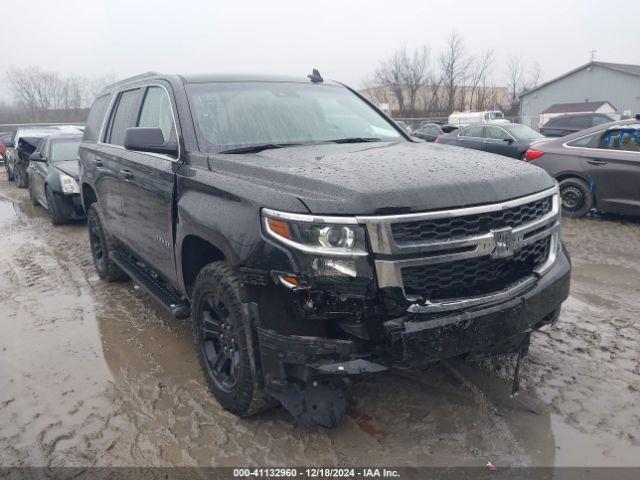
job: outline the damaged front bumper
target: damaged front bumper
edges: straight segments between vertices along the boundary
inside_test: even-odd
[[[513,350],[523,336],[555,321],[558,317],[561,304],[569,295],[570,275],[570,260],[562,247],[551,268],[525,288],[513,289],[510,296],[498,295],[493,302],[480,305],[473,305],[461,310],[435,313],[409,306],[405,315],[384,322],[384,339],[379,342],[282,335],[265,328],[258,328],[257,332],[266,390],[285,404],[288,397],[300,403],[300,393],[351,375],[380,372],[394,365],[430,362],[467,354],[488,354]]]

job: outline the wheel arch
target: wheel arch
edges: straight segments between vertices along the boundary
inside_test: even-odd
[[[87,183],[82,183],[81,192],[82,202],[84,210],[88,213],[90,207],[93,203],[97,202],[97,196],[95,191],[92,186]]]
[[[229,260],[229,255],[224,252],[224,249],[217,245],[213,242],[197,234],[192,233],[185,236],[180,244],[179,261],[179,270],[181,274],[182,284],[187,297],[191,298],[195,281],[200,271],[207,265],[213,262]]]

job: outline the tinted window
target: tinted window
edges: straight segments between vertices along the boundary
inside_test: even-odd
[[[55,140],[51,142],[50,156],[49,160],[52,162],[58,162],[78,159],[78,151],[80,143],[80,139],[66,139],[64,140]]]
[[[577,116],[569,118],[569,126],[576,128],[583,129],[588,128],[592,126],[592,116]]]
[[[154,86],[147,89],[143,102],[138,122],[138,126],[142,127],[157,128],[161,128],[165,142],[172,140],[175,136],[173,125],[173,119],[170,100],[166,91],[160,87]]]
[[[612,120],[607,117],[599,116],[594,116],[592,119],[592,125],[595,126],[611,122]]]
[[[485,137],[487,138],[499,140],[509,139],[513,138],[502,129],[497,127],[485,127]]]
[[[109,137],[108,143],[123,146],[126,129],[135,126],[138,112],[140,88],[120,93],[116,107],[110,122]]]
[[[593,134],[582,137],[567,143],[568,146],[576,147],[591,148],[598,148],[602,136],[602,132],[598,132]]]
[[[86,124],[83,138],[85,141],[96,142],[98,138],[103,121],[110,99],[110,95],[106,95],[99,97],[94,101],[90,110]]]
[[[559,127],[565,125],[567,119],[563,117],[554,117],[556,118],[552,118],[545,123],[544,127],[548,126],[551,127]]]
[[[482,126],[476,126],[472,127],[469,127],[465,129],[462,130],[459,134],[459,136],[468,137],[481,137],[482,135]]]

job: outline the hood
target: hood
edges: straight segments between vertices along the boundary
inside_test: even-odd
[[[64,161],[56,162],[53,164],[57,169],[70,176],[77,180],[79,179],[79,160],[71,160],[69,161]]]
[[[552,187],[555,181],[543,170],[527,163],[500,156],[463,148],[429,143],[393,143],[335,144],[274,149],[247,155],[226,154],[208,157],[211,170],[245,179],[280,192],[294,194],[307,206],[311,213],[353,215],[414,212],[498,202],[537,192]],[[274,209],[278,205],[263,205]]]

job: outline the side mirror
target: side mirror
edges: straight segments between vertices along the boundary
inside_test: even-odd
[[[510,145],[514,142],[514,140],[510,138],[505,138],[507,139],[503,139],[503,141]]]
[[[170,155],[177,155],[179,146],[175,143],[166,143],[161,128],[133,127],[127,129],[125,134],[124,145],[125,149],[135,151],[155,153]]]
[[[33,152],[28,158],[29,161],[38,162],[46,162],[46,157],[43,157],[41,153],[42,152]]]

